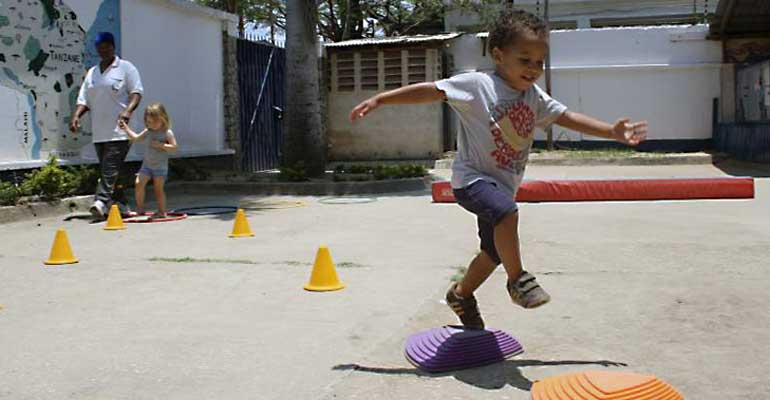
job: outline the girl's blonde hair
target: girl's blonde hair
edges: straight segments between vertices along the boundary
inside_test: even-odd
[[[171,127],[171,121],[169,116],[163,104],[158,102],[149,105],[146,109],[144,115],[144,121],[146,126],[148,117],[160,120],[162,125],[162,130],[169,130]]]

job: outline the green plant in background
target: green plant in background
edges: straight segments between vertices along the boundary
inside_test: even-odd
[[[67,170],[72,176],[74,187],[75,187],[74,194],[80,195],[93,194],[96,186],[100,177],[100,172],[98,167],[94,165],[81,165],[69,168]]]
[[[353,165],[346,169],[347,174],[348,173],[355,174],[371,174],[372,172],[372,168],[368,166],[362,165]]]
[[[10,182],[0,182],[0,206],[11,206],[16,205],[21,195],[18,187]]]
[[[464,277],[467,271],[467,267],[463,266],[456,266],[455,268],[454,266],[455,272],[450,279],[453,282],[460,282]]]
[[[306,169],[304,163],[301,161],[292,166],[283,166],[279,167],[280,175],[280,179],[284,181],[295,182],[301,182],[309,180],[307,176]]]
[[[210,172],[198,165],[195,161],[186,159],[171,159],[169,163],[170,172],[172,176],[178,179],[188,181],[207,181],[211,176]]]
[[[375,180],[398,179],[420,177],[427,175],[428,171],[424,165],[414,164],[410,165],[380,165],[376,166],[358,165],[351,165],[347,167],[340,165],[335,168],[333,181],[358,180],[369,180],[361,177],[346,179],[339,175],[350,174],[357,174],[355,175],[367,174],[372,175]]]
[[[390,179],[396,179],[420,177],[427,175],[427,169],[421,165],[387,165],[385,166],[379,166],[375,167],[374,172],[375,179],[379,180]]]
[[[37,196],[43,200],[47,201],[56,200],[74,193],[77,186],[76,178],[67,171],[59,166],[55,156],[51,155],[46,165],[39,169],[26,174],[26,179],[21,186],[21,191],[23,195],[32,196]]]

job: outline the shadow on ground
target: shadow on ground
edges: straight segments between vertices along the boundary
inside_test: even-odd
[[[605,367],[622,366],[628,366],[624,363],[605,360],[588,361],[568,360],[547,361],[528,359],[521,360],[510,360],[486,366],[444,373],[430,373],[416,368],[382,367],[375,367],[356,364],[342,364],[332,367],[333,370],[343,371],[347,370],[386,375],[410,375],[424,377],[442,377],[451,376],[462,382],[482,389],[495,390],[510,386],[526,391],[530,390],[533,383],[521,373],[521,367],[556,366],[583,365],[597,365]]]
[[[719,162],[715,162],[714,166],[729,175],[733,176],[750,177],[765,178],[770,177],[770,164],[751,163],[732,160],[726,160]]]

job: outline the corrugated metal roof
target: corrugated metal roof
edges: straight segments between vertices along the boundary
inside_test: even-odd
[[[391,37],[365,38],[333,43],[327,43],[323,45],[328,48],[353,47],[378,45],[407,44],[449,40],[459,37],[463,33],[445,33],[447,34],[427,35],[421,35],[405,36]]]

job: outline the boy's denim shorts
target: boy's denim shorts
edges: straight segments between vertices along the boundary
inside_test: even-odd
[[[477,216],[478,230],[478,235],[480,239],[480,247],[496,264],[500,264],[501,260],[495,247],[494,238],[494,228],[503,218],[512,213],[517,212],[518,208],[514,199],[504,191],[499,189],[496,184],[483,180],[479,180],[462,189],[453,189],[454,194],[460,206]]]

